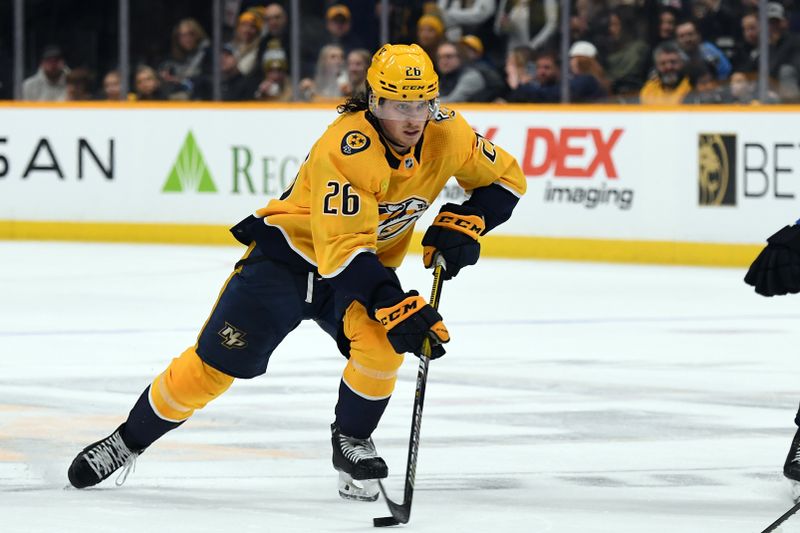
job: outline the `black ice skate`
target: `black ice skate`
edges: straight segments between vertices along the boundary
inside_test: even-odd
[[[84,488],[96,485],[107,478],[120,468],[125,467],[116,481],[117,485],[122,485],[127,477],[128,473],[134,468],[136,459],[144,450],[132,450],[125,444],[121,436],[123,424],[109,436],[88,446],[81,451],[73,461],[68,470],[68,477],[71,484],[76,488]]]
[[[800,501],[800,430],[799,428],[793,439],[785,462],[783,471],[786,478],[790,481],[792,490],[792,495],[795,502]]]
[[[388,467],[382,458],[378,456],[372,439],[361,439],[350,437],[341,433],[338,427],[335,423],[331,425],[333,453],[333,466],[339,473],[339,493],[342,498],[363,501],[376,501],[379,494],[378,479],[386,478],[388,474]]]

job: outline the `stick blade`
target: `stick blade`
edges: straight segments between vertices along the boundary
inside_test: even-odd
[[[373,519],[373,527],[384,527],[395,526],[401,524],[392,516],[387,517],[379,517]]]

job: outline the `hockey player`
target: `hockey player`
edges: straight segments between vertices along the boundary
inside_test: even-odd
[[[237,262],[194,346],[181,353],[143,392],[125,420],[112,434],[80,451],[68,470],[69,481],[77,488],[92,487],[123,467],[117,482],[123,481],[138,455],[167,432],[178,427],[196,411],[227,390],[236,378],[251,378],[264,373],[271,353],[302,320],[313,319],[333,338],[348,361],[342,374],[332,430],[333,466],[340,473],[340,493],[344,498],[374,500],[378,494],[375,480],[387,477],[388,470],[371,439],[392,393],[404,352],[419,354],[425,337],[433,342],[432,358],[440,357],[450,336],[439,313],[414,291],[405,291],[394,271],[407,253],[415,224],[453,175],[472,196],[462,204],[445,204],[423,237],[425,267],[432,267],[438,255],[445,261],[444,279],[452,278],[464,267],[478,262],[481,236],[508,219],[526,187],[525,176],[512,156],[475,132],[461,116],[438,106],[438,79],[431,60],[418,45],[385,45],[375,54],[367,74],[368,92],[339,106],[340,115],[317,140],[288,190],[230,230],[248,248],[241,260]]]
[[[759,294],[769,297],[777,295],[794,294],[800,292],[800,224],[800,219],[796,224],[791,226],[786,226],[767,239],[768,244],[760,253],[750,267],[745,277],[745,282],[755,287],[755,291]],[[795,424],[799,427],[791,443],[789,451],[785,461],[783,471],[786,478],[790,481],[794,500],[800,502],[800,408],[795,417]]]

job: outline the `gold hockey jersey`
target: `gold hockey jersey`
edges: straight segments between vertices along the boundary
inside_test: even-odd
[[[293,183],[280,199],[274,199],[256,213],[267,225],[279,229],[290,247],[301,257],[316,267],[322,277],[335,277],[361,252],[374,252],[385,267],[398,267],[408,251],[415,223],[434,201],[452,175],[467,192],[496,183],[519,198],[526,191],[526,180],[516,160],[508,153],[473,131],[464,118],[455,112],[443,109],[427,125],[420,141],[406,154],[399,154],[384,141],[363,111],[344,114],[336,119],[313,146]]]

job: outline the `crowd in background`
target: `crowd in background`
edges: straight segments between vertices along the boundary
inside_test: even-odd
[[[575,102],[708,103],[754,103],[759,60],[758,0],[573,0],[569,23],[569,57],[560,57],[559,0],[440,0],[391,2],[389,28],[392,43],[417,43],[431,56],[439,75],[442,102],[561,102],[561,61],[568,62],[570,101]],[[319,13],[302,13],[299,85],[291,86],[289,16],[284,2],[231,0],[224,3],[228,21],[220,56],[223,101],[340,101],[363,90],[372,52],[380,45],[377,29],[381,1],[346,0],[324,2]],[[189,11],[172,29],[170,44],[157,62],[133,65],[128,100],[211,100],[213,53],[208,31]],[[119,100],[121,83],[119,71],[96,72],[84,65],[66,65],[71,54],[54,43],[41,49],[38,70],[24,81],[21,94],[24,100]],[[768,2],[769,81],[767,103],[800,102],[800,18],[794,13],[792,0]]]

